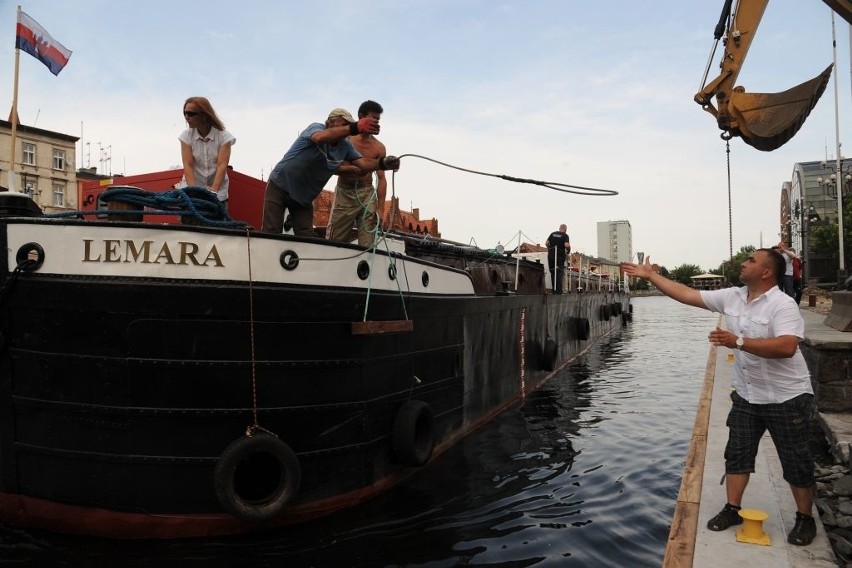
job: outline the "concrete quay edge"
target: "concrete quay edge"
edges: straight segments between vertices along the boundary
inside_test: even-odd
[[[794,525],[796,507],[789,486],[783,478],[782,468],[773,443],[767,432],[761,442],[756,462],[756,472],[752,474],[744,497],[743,506],[766,512],[769,516],[762,526],[772,542],[766,546],[738,542],[736,536],[737,526],[719,533],[706,528],[707,521],[720,510],[726,501],[724,485],[719,481],[724,471],[724,449],[727,438],[726,416],[731,403],[729,395],[733,364],[729,356],[730,350],[719,348],[711,357],[716,357],[710,412],[693,554],[691,559],[679,558],[663,566],[691,566],[695,568],[716,568],[720,566],[749,566],[753,568],[829,568],[837,566],[833,549],[815,507],[814,512],[817,523],[817,536],[810,545],[802,547],[788,544],[785,538]]]
[[[785,538],[795,522],[795,504],[771,439],[767,433],[759,446],[755,473],[751,476],[742,506],[766,512],[769,516],[762,527],[771,540],[768,547],[736,541],[736,526],[719,533],[705,528],[709,519],[719,511],[726,501],[724,485],[719,481],[724,471],[724,449],[727,438],[726,416],[730,405],[730,383],[733,367],[731,350],[721,348],[711,348],[705,380],[705,392],[700,403],[692,447],[688,457],[665,557],[662,564],[664,568],[674,567],[713,568],[724,566],[815,568],[830,568],[838,565],[831,543],[815,508],[814,513],[817,523],[817,537],[809,546],[801,547],[788,544]],[[842,332],[825,325],[826,316],[807,309],[801,309],[805,325],[804,344],[823,350],[852,350],[852,332]],[[846,456],[845,465],[849,465],[849,449],[852,444],[852,412],[818,412],[819,424],[837,456]],[[699,423],[706,423],[706,431],[700,432]]]

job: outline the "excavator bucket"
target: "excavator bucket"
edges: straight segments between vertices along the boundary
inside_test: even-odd
[[[739,87],[731,93],[728,109],[730,115],[733,135],[738,135],[748,144],[759,150],[770,151],[777,149],[791,139],[798,131],[826,88],[833,66],[829,65],[821,74],[812,79],[781,93],[746,93]]]

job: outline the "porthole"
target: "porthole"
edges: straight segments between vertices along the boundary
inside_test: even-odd
[[[295,251],[291,250],[287,250],[282,252],[280,256],[280,263],[283,268],[287,270],[293,270],[297,267],[299,263],[299,259],[298,255]]]
[[[429,276],[428,272],[424,271],[423,272],[421,278],[422,283],[423,287],[428,287],[429,283]]]
[[[39,243],[30,242],[21,246],[16,253],[16,262],[18,266],[25,262],[29,261],[25,267],[22,267],[22,270],[31,271],[37,270],[42,266],[45,259],[45,252],[43,248]]]
[[[363,260],[358,263],[357,268],[357,275],[361,280],[365,280],[369,277],[370,273],[370,267],[368,261]]]

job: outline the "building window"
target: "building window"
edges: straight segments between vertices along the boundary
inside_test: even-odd
[[[53,194],[54,198],[53,202],[54,206],[61,207],[65,205],[65,189],[64,185],[58,184],[53,184]]]
[[[36,165],[36,146],[33,144],[24,142],[22,145],[22,163],[28,165]]]
[[[65,171],[65,151],[61,149],[53,149],[53,169],[58,170]]]

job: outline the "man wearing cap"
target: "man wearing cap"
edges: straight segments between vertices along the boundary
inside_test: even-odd
[[[365,172],[399,168],[399,159],[392,156],[381,158],[364,158],[354,147],[348,137],[357,134],[379,134],[379,125],[375,118],[365,117],[356,122],[349,112],[337,107],[330,112],[325,123],[312,123],[302,132],[284,156],[276,165],[270,174],[265,191],[262,226],[262,231],[278,234],[282,233],[284,226],[284,209],[289,210],[289,220],[296,236],[315,236],[313,228],[313,201],[345,160]]]

